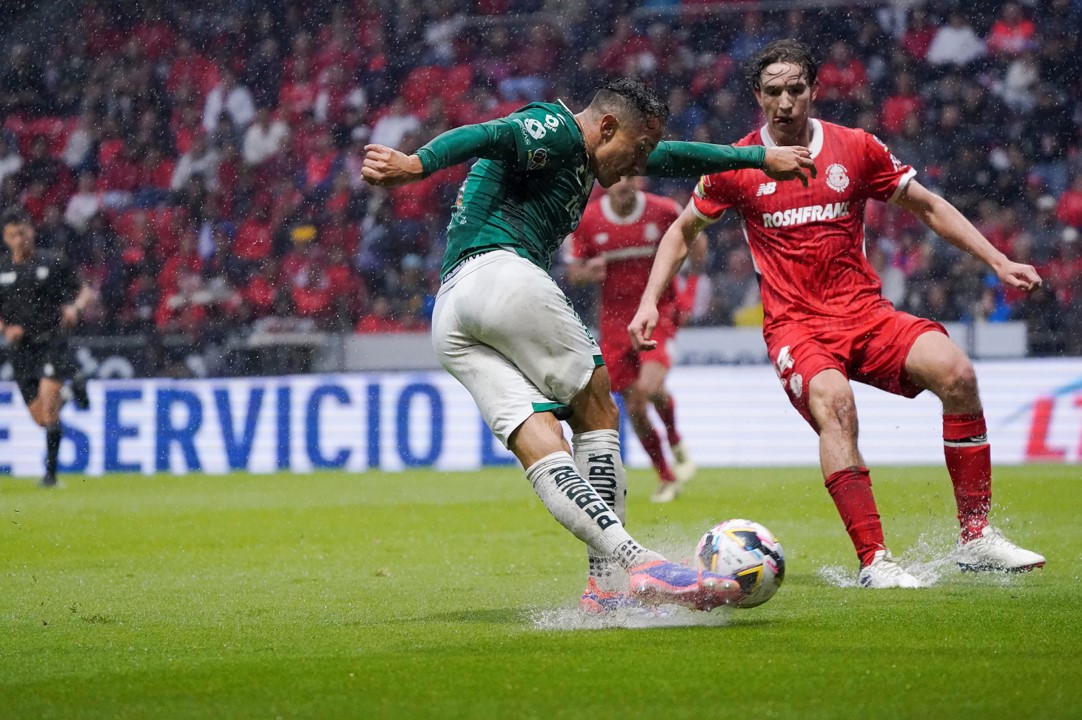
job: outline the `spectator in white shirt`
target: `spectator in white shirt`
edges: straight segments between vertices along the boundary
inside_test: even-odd
[[[243,132],[252,121],[256,114],[256,110],[252,94],[247,87],[239,83],[233,73],[227,69],[221,69],[219,83],[208,93],[204,107],[203,126],[207,133],[213,136],[217,131],[223,112],[227,115],[237,133]]]
[[[81,173],[85,170],[95,161],[94,152],[100,132],[95,128],[95,117],[91,112],[85,111],[79,116],[76,126],[69,135],[62,153],[62,158],[65,164],[76,173]]]
[[[170,186],[172,191],[182,191],[188,184],[190,179],[196,175],[202,176],[205,185],[210,191],[218,190],[218,173],[219,153],[209,144],[206,134],[199,132],[193,135],[191,148],[179,158],[175,166]]]
[[[977,34],[960,11],[952,11],[948,24],[940,27],[933,39],[926,56],[926,61],[935,66],[951,65],[963,67],[986,54],[986,44]]]
[[[390,147],[398,147],[405,136],[420,129],[420,123],[417,117],[408,112],[404,99],[398,95],[394,100],[385,114],[380,117],[373,126],[369,143],[383,145]]]
[[[278,118],[272,118],[270,109],[261,106],[257,111],[254,122],[249,126],[244,136],[242,152],[243,158],[246,164],[252,167],[260,165],[283,151],[290,132],[288,125],[282,120]]]
[[[103,205],[102,193],[97,189],[95,176],[89,172],[83,172],[79,177],[77,190],[69,200],[64,213],[64,219],[68,226],[81,233],[85,233],[88,228],[90,220],[100,211]]]

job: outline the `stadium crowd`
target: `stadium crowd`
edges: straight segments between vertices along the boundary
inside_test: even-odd
[[[358,172],[366,142],[413,149],[445,129],[504,115],[531,100],[562,98],[572,107],[583,106],[601,80],[630,73],[668,92],[670,138],[733,142],[758,126],[758,112],[741,68],[743,60],[774,38],[797,37],[811,44],[821,57],[818,115],[874,132],[931,187],[955,203],[1000,250],[1039,267],[1047,288],[1029,297],[1005,289],[978,262],[929,235],[910,215],[881,204],[869,209],[866,248],[894,305],[939,321],[1026,320],[1032,354],[1082,353],[1082,155],[1079,150],[1082,3],[1075,0],[932,2],[902,10],[890,4],[778,10],[658,1],[612,3],[599,10],[568,2],[554,15],[539,1],[483,0],[395,4],[376,1],[171,3],[161,0],[77,2],[34,32],[50,42],[12,42],[0,78],[0,206],[22,205],[38,223],[39,245],[66,251],[102,298],[84,330],[100,334],[181,333],[211,343],[259,329],[372,333],[426,330],[437,284],[445,223],[464,170],[440,172],[424,182],[387,191],[366,186]],[[680,283],[693,324],[757,323],[758,292],[751,258],[735,219],[712,226],[710,250],[690,262]],[[692,182],[656,182],[651,189],[686,203]],[[588,317],[591,297],[569,287]]]

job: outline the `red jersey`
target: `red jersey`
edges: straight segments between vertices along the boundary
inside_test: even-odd
[[[658,243],[665,231],[679,216],[682,208],[671,199],[638,191],[634,209],[626,218],[616,214],[607,195],[587,206],[577,228],[570,237],[568,254],[571,259],[583,261],[598,257],[605,258],[607,276],[601,285],[600,332],[603,338],[628,338],[626,328],[636,311],[651,270]],[[676,296],[671,284],[658,302],[661,315],[675,310]]]
[[[809,149],[819,171],[806,188],[798,182],[774,182],[757,168],[703,176],[692,197],[694,210],[705,220],[717,220],[730,206],[739,212],[760,279],[766,328],[775,323],[819,321],[834,326],[890,304],[881,297],[881,284],[864,251],[864,216],[867,199],[889,201],[896,198],[915,174],[913,168],[898,161],[881,141],[867,132],[811,119],[812,137]],[[741,145],[775,145],[765,127],[735,143]]]

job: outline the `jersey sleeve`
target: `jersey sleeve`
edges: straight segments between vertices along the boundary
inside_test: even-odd
[[[701,178],[692,195],[691,201],[694,211],[704,220],[711,222],[717,221],[728,208],[732,207],[735,203],[732,186],[725,178],[714,175],[706,175]]]
[[[421,161],[423,172],[426,177],[439,170],[454,166],[475,157],[499,160],[506,160],[513,157],[517,148],[513,134],[513,128],[500,119],[483,123],[463,126],[449,130],[439,135],[417,150],[417,155]]]
[[[527,107],[508,116],[501,121],[510,124],[514,130],[515,154],[513,165],[516,170],[524,172],[537,171],[560,166],[571,161],[580,162],[583,152],[577,129],[573,132],[568,126],[569,119],[562,113],[551,111],[543,107]]]
[[[882,201],[892,201],[898,197],[909,181],[915,177],[916,172],[911,166],[904,164],[892,154],[886,145],[877,137],[871,134],[864,133],[865,153],[865,170],[864,177],[869,197]]]

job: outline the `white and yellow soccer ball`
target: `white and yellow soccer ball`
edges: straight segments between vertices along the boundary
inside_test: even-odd
[[[716,525],[703,535],[696,548],[694,561],[699,568],[723,575],[734,577],[741,586],[742,596],[736,605],[743,608],[755,607],[764,603],[776,593],[784,579],[785,561],[782,546],[770,530],[758,523],[742,519],[731,519]]]

